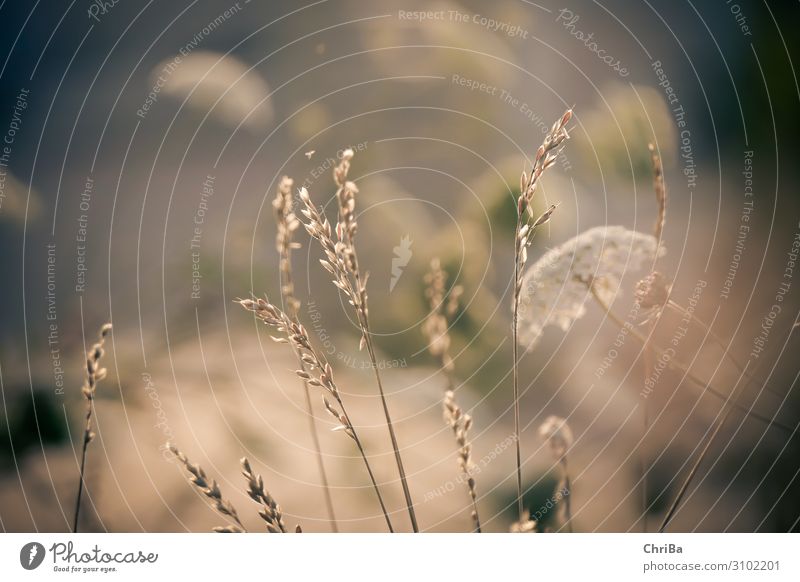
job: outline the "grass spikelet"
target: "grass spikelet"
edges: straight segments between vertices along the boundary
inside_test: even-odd
[[[213,528],[216,533],[241,533],[247,531],[240,520],[237,512],[233,505],[222,496],[218,483],[214,480],[208,478],[204,470],[198,465],[191,463],[187,457],[174,444],[167,444],[168,448],[183,465],[189,474],[189,482],[197,488],[210,502],[213,508],[222,516],[233,521],[233,525]]]
[[[477,505],[477,493],[475,480],[471,473],[472,462],[471,457],[471,445],[468,439],[468,433],[472,424],[472,417],[468,414],[464,413],[456,401],[452,390],[448,390],[445,395],[444,402],[444,418],[452,430],[458,445],[458,464],[461,471],[466,480],[468,490],[472,504],[471,516],[475,526],[475,533],[481,533],[481,525]]]
[[[291,251],[300,247],[299,243],[293,241],[294,233],[301,224],[293,212],[293,204],[292,193],[293,179],[283,175],[279,183],[275,197],[272,203],[277,228],[276,241],[276,249],[279,255],[279,269],[281,277],[281,295],[284,301],[286,311],[291,316],[296,316],[300,306],[300,301],[295,297],[291,259]]]
[[[262,477],[254,473],[247,458],[243,457],[240,461],[242,468],[242,473],[246,480],[248,485],[247,494],[254,501],[262,506],[258,514],[266,524],[267,530],[271,533],[286,533],[287,531],[284,523],[281,509],[277,502],[265,488]]]
[[[422,329],[428,341],[428,351],[438,360],[442,369],[445,373],[450,391],[455,388],[453,379],[454,363],[450,354],[449,319],[458,311],[459,301],[463,289],[460,285],[454,286],[448,292],[446,288],[447,273],[442,269],[439,258],[434,258],[431,262],[430,270],[425,276],[425,295],[429,302],[430,310]]]

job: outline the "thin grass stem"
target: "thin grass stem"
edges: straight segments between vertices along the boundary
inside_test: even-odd
[[[73,533],[77,533],[81,506],[82,494],[85,487],[85,472],[88,446],[95,436],[92,430],[92,421],[94,409],[94,401],[97,383],[106,377],[106,368],[100,368],[100,360],[104,354],[103,347],[107,336],[113,327],[108,323],[101,327],[98,337],[98,341],[88,350],[86,361],[86,379],[81,391],[86,401],[85,423],[83,436],[78,488],[76,498],[72,529]]]
[[[729,396],[716,388],[711,384],[701,379],[689,371],[688,367],[674,358],[664,358],[666,351],[653,341],[651,344],[657,355],[665,360],[668,366],[680,372],[691,382],[699,387],[704,391],[716,396],[724,401],[728,400]],[[610,309],[597,294],[592,284],[587,283],[590,292],[610,321],[614,323],[621,329],[627,329],[631,336],[644,345],[647,339],[637,331],[626,326],[625,322],[614,313]],[[751,410],[737,400],[731,405],[741,412],[770,426],[778,428],[790,434],[794,432],[793,428]]]
[[[557,205],[552,205],[534,221],[532,201],[544,172],[555,164],[563,144],[569,137],[566,126],[572,117],[572,109],[568,109],[553,125],[535,154],[530,177],[523,170],[520,180],[520,194],[517,200],[517,218],[514,239],[514,286],[512,296],[512,384],[517,495],[516,504],[520,524],[525,523],[525,516],[522,481],[521,442],[520,427],[519,361],[519,308],[522,289],[522,273],[527,262],[527,250],[532,242],[536,229],[548,222]]]
[[[281,281],[281,298],[288,315],[294,322],[299,324],[299,312],[300,302],[295,295],[291,251],[301,246],[294,239],[294,234],[300,223],[293,211],[292,188],[294,181],[285,175],[280,181],[272,204],[277,227],[276,246],[279,258]],[[331,531],[337,534],[338,528],[329,483],[322,453],[316,420],[314,413],[308,382],[301,377],[310,433],[315,454]],[[293,351],[298,359],[301,371],[306,371],[305,364],[302,360],[300,353],[293,344]]]

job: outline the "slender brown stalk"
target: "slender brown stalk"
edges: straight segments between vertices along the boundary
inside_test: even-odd
[[[648,509],[649,505],[648,488],[648,478],[649,466],[644,448],[645,440],[648,434],[650,426],[649,413],[646,398],[642,404],[642,431],[638,453],[641,484],[641,509],[642,529],[643,533],[648,533]],[[651,375],[653,368],[653,355],[648,341],[644,349],[644,373],[645,383]],[[653,323],[651,322],[651,326],[650,333],[652,333]]]
[[[749,380],[757,383],[776,396],[783,398],[784,395],[770,385],[763,383],[743,366],[730,352],[724,341],[719,335],[712,331],[710,326],[692,312],[670,299],[665,306],[695,323],[715,341],[723,351],[724,354],[737,370]]]
[[[725,412],[717,421],[700,454],[694,463],[686,477],[678,493],[669,508],[659,528],[659,532],[663,533],[676,513],[679,506],[698,470],[724,425],[728,419],[734,408],[729,402],[733,400],[733,394],[731,394],[731,398],[724,404]],[[756,383],[757,381],[754,376],[750,375],[740,394],[748,387],[750,383]],[[789,338],[793,333],[798,326],[795,323],[789,331]],[[762,359],[758,365],[762,364],[765,360]],[[743,377],[745,370],[741,370]]]
[[[563,476],[562,475],[563,488],[567,493],[563,498],[564,502],[565,514],[564,518],[568,533],[573,533],[571,505],[571,483],[566,456],[563,456],[560,462],[562,470]]]
[[[648,329],[642,345],[644,361],[644,385],[646,389],[649,378],[653,375],[654,365],[654,353],[650,345],[657,324],[664,310],[664,306],[669,298],[669,287],[663,275],[654,269],[649,275],[636,284],[636,302],[640,309],[651,310],[653,314],[647,321]],[[647,495],[647,476],[649,469],[644,448],[644,443],[650,428],[650,420],[647,407],[647,399],[643,399],[642,406],[642,434],[639,449],[639,465],[641,470],[642,508],[642,528],[647,534],[647,512],[649,505]],[[663,224],[663,218],[656,223],[656,229]],[[655,269],[655,260],[652,267]]]
[[[306,189],[301,187],[300,196],[305,206],[303,213],[309,222],[305,226],[310,235],[319,241],[327,257],[320,264],[334,276],[333,282],[347,297],[350,304],[354,307],[361,332],[360,349],[366,347],[374,373],[388,430],[413,531],[418,533],[419,529],[393,424],[384,392],[370,329],[367,287],[368,274],[362,274],[359,264],[355,241],[357,226],[355,211],[355,196],[358,192],[356,185],[346,179],[354,153],[350,148],[343,152],[340,163],[334,169],[334,180],[337,186],[338,221],[336,227],[337,241],[333,240],[330,226],[327,220],[323,218],[311,200]]]
[[[717,422],[710,437],[706,442],[703,449],[690,470],[679,491],[669,508],[659,528],[659,533],[663,533],[677,510],[690,484],[724,424],[734,409],[734,406],[728,406],[726,401],[725,406],[726,410],[722,417]]]
[[[658,246],[660,246],[666,218],[667,192],[664,179],[662,162],[653,143],[649,143],[648,148],[650,153],[653,177],[653,187],[658,209],[657,217],[654,224],[653,233]],[[644,444],[649,430],[649,418],[648,403],[646,398],[642,404],[643,418],[642,433],[638,452],[641,477],[641,493],[643,530],[646,534],[648,528],[647,519],[648,505],[648,476],[649,468],[644,448]],[[650,340],[658,321],[659,310],[657,315],[647,323],[649,327],[646,342],[643,347],[644,369],[644,383],[652,375],[654,367],[653,353],[649,346]],[[655,275],[659,253],[656,251],[652,270]]]
[[[233,521],[233,525],[213,528],[216,533],[240,533],[248,531],[242,523],[234,506],[222,496],[218,483],[213,479],[209,480],[204,470],[198,465],[191,463],[187,457],[175,445],[167,443],[168,448],[184,466],[189,474],[189,482],[193,485],[210,501],[213,508],[222,516]]]
[[[685,364],[674,358],[666,357],[666,351],[654,342],[650,342],[652,347],[657,355],[663,358],[667,366],[676,370],[691,382],[699,387],[705,392],[712,394],[725,401],[729,401],[729,396],[716,388],[711,384],[694,375]],[[607,306],[604,301],[600,298],[591,282],[585,282],[590,292],[610,321],[617,325],[621,329],[627,329],[629,334],[644,345],[646,338],[628,325]],[[746,406],[739,402],[741,395],[730,405],[746,415],[759,420],[770,426],[777,427],[790,434],[794,433],[794,428],[752,411]]]
[[[300,247],[300,244],[294,241],[294,233],[300,225],[299,221],[293,211],[293,203],[292,192],[293,180],[285,175],[281,178],[273,204],[273,208],[277,226],[276,247],[279,255],[281,279],[281,296],[283,304],[288,315],[294,322],[299,323],[299,316],[300,300],[295,296],[291,255],[291,251]],[[301,379],[303,388],[309,424],[309,430],[316,455],[330,525],[332,532],[338,532],[335,514],[328,479],[324,463],[318,431],[310,394],[310,389],[306,380]],[[300,357],[300,353],[293,347],[299,362],[301,370],[305,371],[305,364]]]
[[[518,320],[523,271],[527,261],[527,250],[533,239],[535,229],[549,220],[556,206],[550,206],[546,212],[532,222],[533,212],[531,203],[544,171],[554,165],[561,150],[561,145],[569,136],[566,126],[573,114],[570,108],[555,122],[536,153],[530,177],[523,170],[520,181],[520,194],[517,201],[517,220],[515,229],[514,270],[514,285],[512,303],[512,351],[513,363],[512,367],[514,427],[516,454],[517,505],[520,523],[526,522],[523,518],[524,510],[523,503],[519,409],[518,346]]]
[[[654,236],[660,245],[666,218],[667,198],[667,192],[665,184],[661,159],[656,150],[655,145],[649,142],[648,147],[651,157],[651,162],[653,174],[653,186],[658,207],[658,212],[656,221],[654,225]],[[656,257],[659,257],[657,252]]]
[[[107,336],[113,327],[108,323],[101,327],[97,342],[87,351],[86,366],[86,378],[82,390],[82,394],[86,402],[85,424],[83,438],[78,488],[76,499],[72,531],[77,534],[82,495],[84,487],[86,461],[88,444],[93,440],[95,435],[92,429],[92,420],[94,408],[94,400],[97,383],[106,377],[107,372],[105,368],[100,368],[100,360],[104,354],[103,347]]]
[[[321,388],[336,401],[338,409],[323,395],[323,403],[327,411],[339,424],[334,430],[343,432],[353,440],[363,460],[390,532],[394,531],[379,488],[361,442],[347,412],[339,390],[334,380],[332,367],[323,356],[313,348],[307,331],[302,324],[293,322],[286,313],[265,299],[246,299],[237,301],[245,309],[252,312],[267,325],[274,328],[286,337],[272,337],[277,343],[291,343],[300,354],[301,359],[308,368],[295,370],[296,375],[308,382],[309,386]]]

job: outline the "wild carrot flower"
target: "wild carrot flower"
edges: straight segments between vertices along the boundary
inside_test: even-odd
[[[565,331],[586,312],[585,303],[591,296],[587,287],[587,282],[592,282],[595,290],[604,302],[610,303],[618,293],[621,279],[628,270],[638,270],[652,264],[657,252],[657,242],[654,236],[626,229],[621,226],[603,226],[592,228],[545,253],[528,271],[523,280],[520,307],[520,341],[530,346],[537,342],[546,326],[555,325]],[[658,252],[664,254],[663,246]]]

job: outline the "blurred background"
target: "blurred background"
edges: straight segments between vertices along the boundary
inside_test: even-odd
[[[276,301],[280,288],[271,202],[281,175],[292,176],[334,220],[332,167],[345,146],[356,150],[350,176],[358,185],[359,253],[370,278],[368,287],[374,337],[421,530],[470,531],[469,499],[456,465],[456,444],[440,413],[446,378],[426,349],[424,275],[435,256],[465,293],[450,331],[459,403],[470,413],[479,507],[486,531],[507,531],[516,518],[512,412],[510,314],[515,208],[520,172],[531,160],[551,123],[572,106],[571,139],[535,197],[536,209],[561,204],[532,246],[530,262],[589,227],[614,224],[649,233],[657,214],[647,142],[662,155],[669,199],[660,269],[672,284],[672,299],[693,306],[728,350],[668,311],[653,336],[726,395],[742,380],[731,356],[770,388],[746,383],[741,402],[768,422],[734,412],[715,440],[670,528],[676,531],[797,531],[800,517],[797,338],[790,335],[800,309],[795,253],[799,234],[797,38],[789,27],[799,17],[797,3],[573,1],[569,6],[524,1],[250,2],[246,1],[0,2],[0,277],[0,526],[5,531],[68,531],[77,487],[85,402],[81,398],[85,352],[104,321],[115,325],[105,358],[109,377],[97,388],[95,441],[89,445],[82,531],[205,531],[223,522],[189,484],[163,445],[174,441],[215,479],[252,531],[262,528],[239,471],[238,458],[247,455],[283,509],[287,524],[301,523],[305,531],[330,531],[294,355],[231,300],[265,292]],[[575,531],[654,531],[721,413],[723,402],[667,368],[648,399],[641,396],[644,366],[637,341],[615,346],[618,330],[595,305],[587,304],[587,313],[566,332],[552,327],[520,363],[523,472],[527,506],[534,512],[549,505],[560,471],[536,430],[550,414],[565,417],[576,439],[569,453]],[[330,360],[399,530],[410,529],[371,370],[348,306],[319,266],[320,248],[300,229],[294,259],[301,318]],[[315,393],[313,406],[340,530],[384,531],[384,523],[356,449],[333,426]],[[640,273],[630,272],[612,309],[625,317]],[[559,529],[557,511],[544,510],[539,528]],[[392,259],[408,258],[397,276]]]

